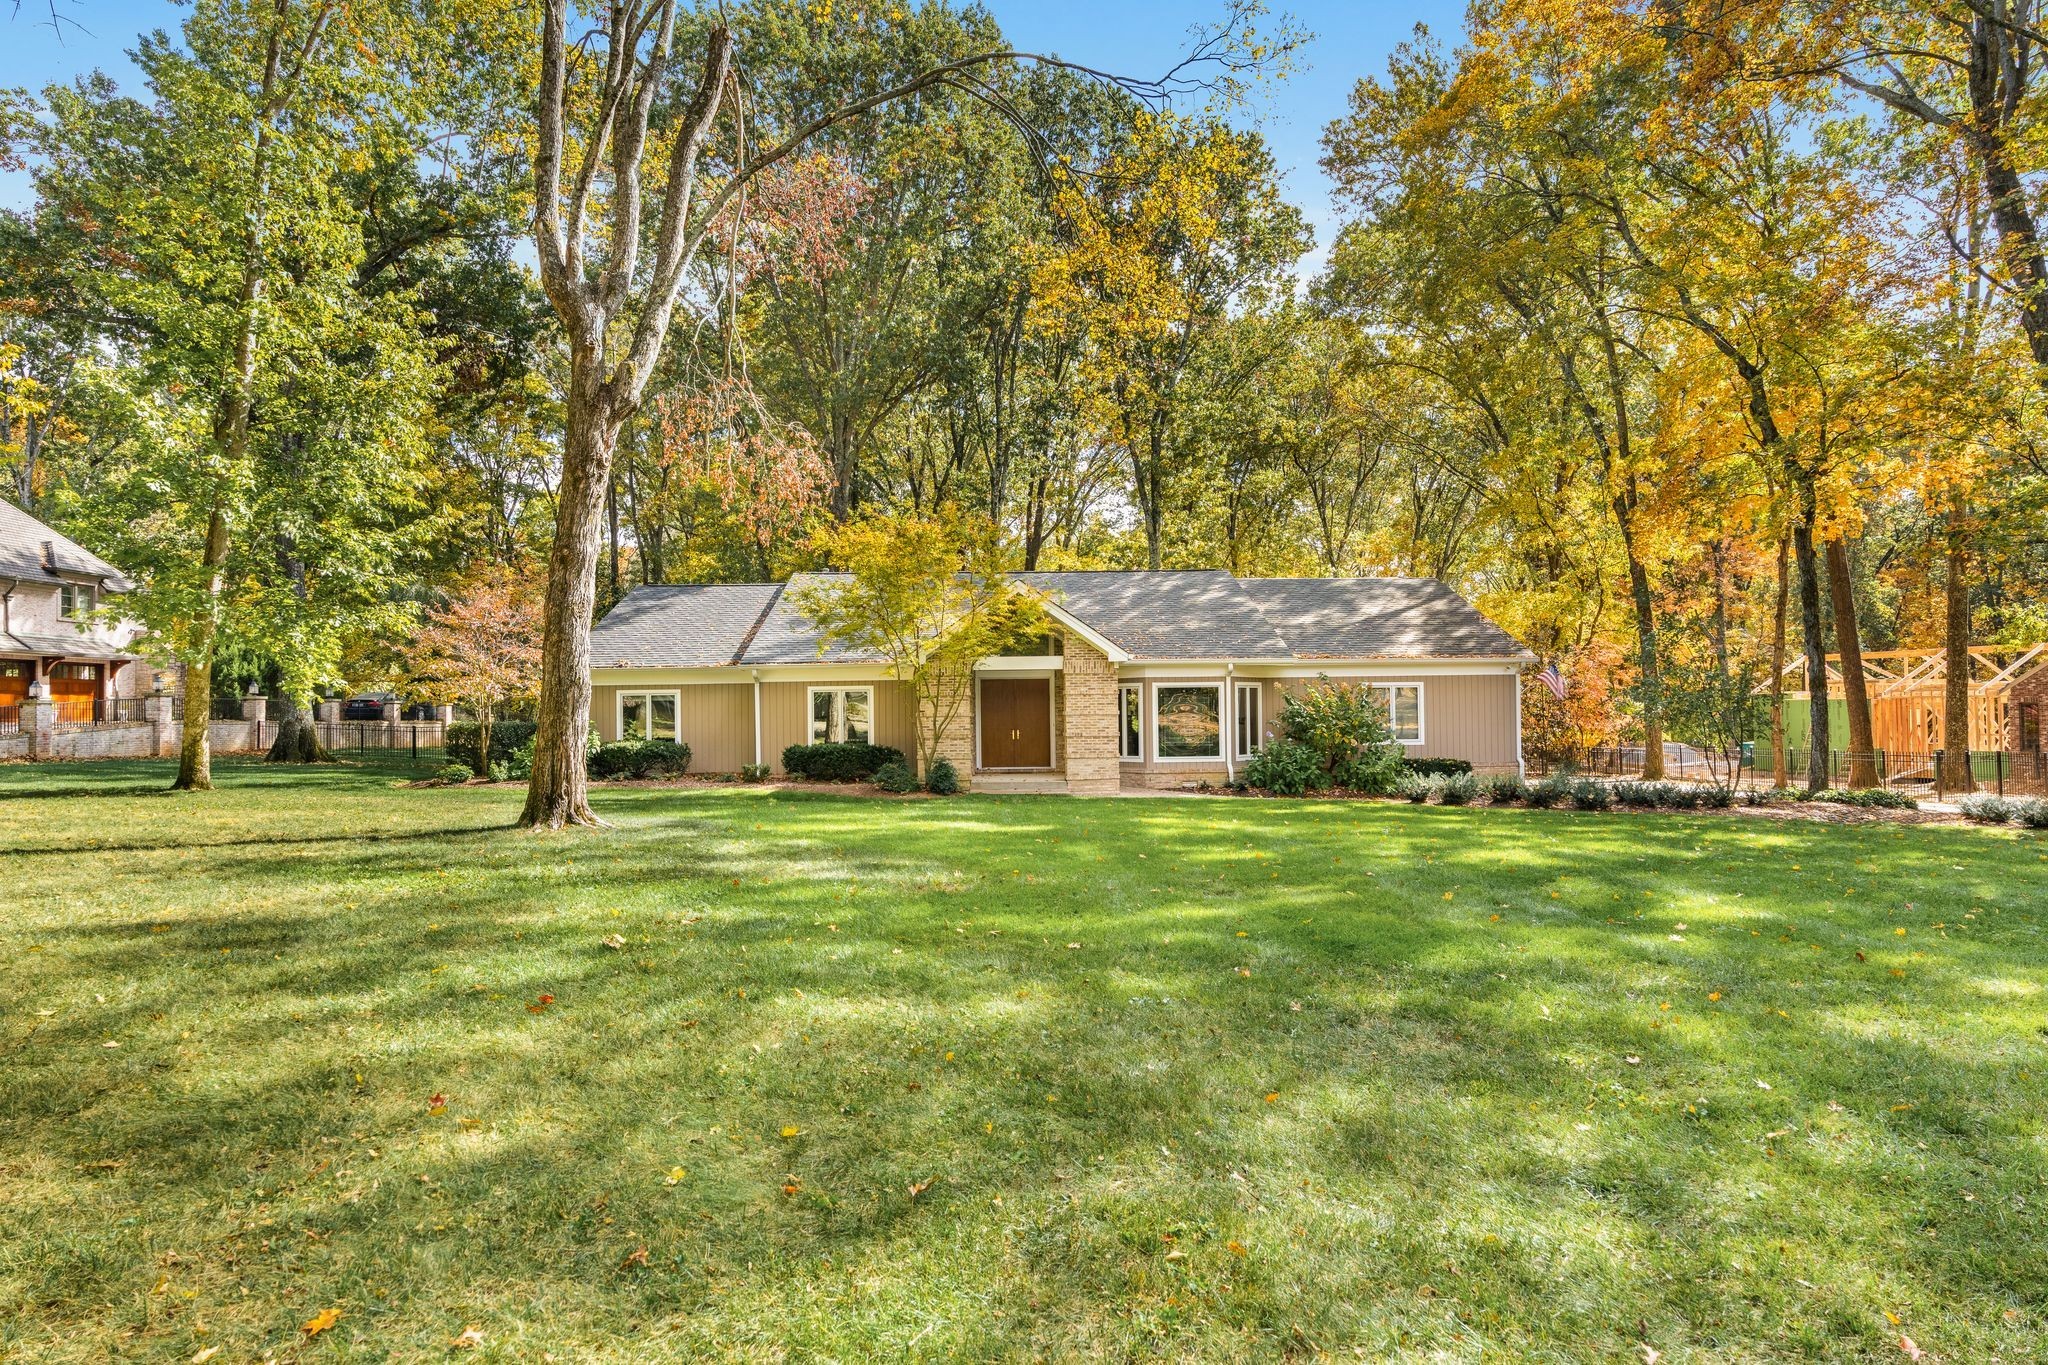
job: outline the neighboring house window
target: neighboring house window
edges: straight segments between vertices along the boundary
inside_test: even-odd
[[[813,688],[809,690],[810,713],[810,743],[834,742],[871,743],[872,688],[866,687],[851,688]]]
[[[621,741],[666,740],[680,742],[679,715],[679,693],[674,691],[660,692],[620,692],[619,697],[619,733]]]
[[[1138,685],[1121,685],[1118,689],[1119,727],[1119,757],[1126,761],[1142,761],[1142,688]]]
[[[1216,684],[1172,684],[1158,686],[1155,691],[1156,740],[1155,753],[1160,760],[1222,759],[1221,686]]]
[[[60,586],[60,614],[65,619],[79,619],[90,613],[95,604],[94,587],[87,585],[66,583]]]
[[[1386,707],[1392,739],[1405,744],[1420,744],[1423,738],[1421,684],[1374,684],[1372,690],[1379,694]]]
[[[1262,687],[1256,683],[1239,683],[1236,688],[1235,725],[1236,757],[1249,758],[1256,754],[1262,743]]]

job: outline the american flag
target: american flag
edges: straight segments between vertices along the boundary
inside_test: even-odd
[[[1561,701],[1565,699],[1568,684],[1556,665],[1554,661],[1538,674],[1538,679]]]

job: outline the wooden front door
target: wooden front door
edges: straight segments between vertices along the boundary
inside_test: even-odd
[[[1051,767],[1051,689],[1047,678],[1011,679],[983,678],[980,685],[981,730],[981,766],[991,769]]]

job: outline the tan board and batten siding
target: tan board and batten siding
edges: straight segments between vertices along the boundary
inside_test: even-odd
[[[680,694],[681,739],[691,747],[690,773],[731,773],[754,761],[753,683],[681,683],[670,684],[653,683],[593,687],[593,721],[603,742],[615,742],[618,737],[618,696],[619,692],[674,691]],[[768,682],[760,685],[762,704],[761,744],[763,760],[780,773],[782,749],[808,740],[808,684],[799,682]],[[874,688],[873,742],[913,752],[915,742],[916,712],[912,689],[891,680],[830,684]]]
[[[1420,682],[1423,689],[1423,743],[1402,746],[1404,754],[1413,757],[1449,757],[1466,759],[1478,770],[1514,770],[1518,766],[1517,675],[1505,673],[1434,674],[1416,678],[1402,678],[1392,674],[1364,675],[1331,675],[1332,681],[1379,683]],[[1268,695],[1269,721],[1278,717],[1279,695]],[[1290,681],[1286,686],[1306,686]]]

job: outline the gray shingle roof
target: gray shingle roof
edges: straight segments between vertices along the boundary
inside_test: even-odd
[[[782,588],[774,584],[664,585],[636,587],[592,629],[590,658],[594,667],[690,667],[723,666],[737,663],[743,647]]]
[[[1300,658],[1531,658],[1525,648],[1444,583],[1430,578],[1358,578],[1354,579],[1244,579],[1237,582]]]
[[[129,591],[134,585],[118,569],[8,501],[0,500],[0,577],[53,583],[80,576],[99,578],[109,591]],[[45,561],[45,544],[54,563],[54,570]]]
[[[1017,577],[1134,659],[1531,659],[1529,652],[1442,582],[1426,579],[1239,579],[1214,569],[1122,572],[1031,572]],[[845,578],[838,574],[798,574],[786,584],[656,586],[635,589],[593,630],[591,658],[595,667],[664,667],[877,662],[838,645],[820,654],[817,635],[793,606],[792,592]]]
[[[1133,659],[1286,658],[1289,646],[1231,575],[1217,570],[1118,571],[1020,573],[1017,578],[1048,593],[1058,606],[1125,650]]]

